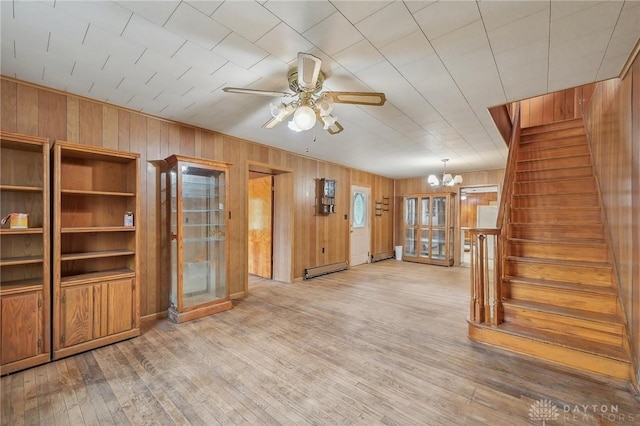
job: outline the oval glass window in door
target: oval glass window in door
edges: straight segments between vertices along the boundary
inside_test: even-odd
[[[365,194],[361,192],[355,192],[353,202],[353,227],[360,228],[365,226],[366,213],[365,198]]]

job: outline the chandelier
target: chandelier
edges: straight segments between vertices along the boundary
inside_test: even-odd
[[[427,181],[432,187],[447,186],[453,186],[457,184],[461,184],[463,181],[462,175],[455,175],[455,177],[450,174],[446,172],[446,164],[450,159],[446,158],[441,160],[443,163],[443,173],[442,178],[440,181],[437,176],[432,174],[428,177]]]

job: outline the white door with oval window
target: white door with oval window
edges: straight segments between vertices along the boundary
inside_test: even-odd
[[[351,185],[351,196],[350,251],[350,265],[353,266],[370,262],[370,237],[371,233],[370,226],[370,216],[371,212],[370,205],[370,188],[366,187]]]

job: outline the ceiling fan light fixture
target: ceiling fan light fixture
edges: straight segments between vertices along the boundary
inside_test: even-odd
[[[310,130],[315,125],[316,121],[316,115],[314,110],[310,106],[303,105],[298,108],[295,112],[293,117],[293,121],[297,128],[298,128],[302,131]]]
[[[293,120],[290,120],[288,123],[288,128],[293,131],[297,132],[301,132],[303,130],[299,128]]]
[[[336,121],[337,121],[337,117],[335,117],[330,114],[325,114],[327,115],[321,115],[321,118],[324,124],[324,130],[326,130],[335,125]]]
[[[333,102],[330,98],[323,96],[316,103],[316,105],[319,111],[321,117],[328,116],[332,112],[333,106]]]
[[[270,105],[271,111],[272,116],[277,119],[282,120],[283,115],[286,113],[286,105],[283,103],[275,104],[271,103]]]

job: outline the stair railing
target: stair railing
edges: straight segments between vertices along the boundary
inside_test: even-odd
[[[470,320],[477,323],[483,323],[497,326],[502,320],[502,298],[501,285],[502,275],[500,239],[501,230],[497,228],[463,228],[470,241],[471,264],[470,269]]]
[[[503,322],[503,308],[502,304],[503,294],[503,273],[505,269],[506,249],[510,233],[508,226],[511,206],[511,197],[514,187],[521,130],[520,119],[520,103],[518,101],[513,114],[513,123],[508,145],[509,149],[496,224],[496,228],[462,228],[469,234],[471,255],[470,282],[470,321],[493,325],[497,325]]]

